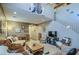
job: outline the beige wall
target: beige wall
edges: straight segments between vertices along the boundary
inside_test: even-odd
[[[38,36],[40,32],[42,35],[42,40],[46,38],[46,29],[48,26],[50,22],[46,22],[38,25],[29,25],[29,30],[30,38],[33,39],[38,39]]]
[[[37,40],[38,38],[38,34],[42,32],[42,27],[38,25],[29,25],[29,30],[30,38],[33,39]]]
[[[29,34],[29,24],[21,22],[9,21],[7,21],[7,29],[8,35],[16,35],[20,36],[21,35],[22,36],[23,34],[23,36],[27,34]]]

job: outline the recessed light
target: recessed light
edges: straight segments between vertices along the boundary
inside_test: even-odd
[[[13,12],[13,14],[16,14],[16,12]]]
[[[70,27],[70,25],[67,25],[66,28],[69,29]]]

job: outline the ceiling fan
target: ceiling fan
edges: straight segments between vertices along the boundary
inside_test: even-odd
[[[31,10],[32,13],[41,14],[42,12],[42,7],[40,3],[33,3],[33,5],[32,3],[33,7],[30,7],[29,10]]]

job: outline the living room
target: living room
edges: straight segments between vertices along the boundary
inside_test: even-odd
[[[1,49],[0,55],[21,55],[19,54],[24,55],[71,55],[71,52],[69,51],[76,50],[76,51],[72,53],[75,55],[79,55],[79,48],[78,41],[79,43],[78,37],[79,39],[78,25],[78,21],[76,16],[76,18],[71,15],[69,15],[72,14],[74,14],[78,7],[74,7],[77,6],[79,5],[79,4],[62,3],[54,3],[50,4],[50,3],[45,4],[41,3],[11,3],[12,4],[6,3],[1,3],[0,6],[0,51]],[[76,19],[77,20],[72,22],[72,20],[73,20]],[[71,10],[74,9],[75,11]],[[68,13],[68,12],[71,13],[69,14]],[[62,15],[62,17],[59,16]],[[76,25],[73,24],[77,23],[76,24]],[[64,16],[63,14],[64,12]],[[73,19],[71,18],[73,17]],[[78,17],[78,14],[77,15]],[[66,20],[67,19],[69,20]]]

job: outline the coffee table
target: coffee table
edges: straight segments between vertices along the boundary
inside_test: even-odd
[[[30,45],[29,41],[26,45],[27,45],[33,55],[34,54],[37,52],[39,52],[43,51],[44,47],[43,44],[39,43],[31,43]]]

